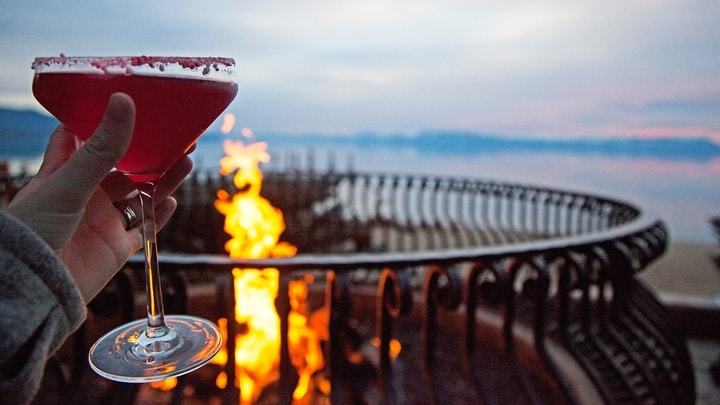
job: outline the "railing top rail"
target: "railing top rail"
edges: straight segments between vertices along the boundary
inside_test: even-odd
[[[458,248],[423,250],[411,252],[370,252],[330,254],[304,254],[283,258],[253,259],[237,259],[222,255],[195,254],[191,255],[173,254],[160,254],[161,262],[189,268],[211,266],[221,268],[276,268],[286,271],[309,269],[331,269],[339,271],[364,268],[404,267],[432,264],[450,264],[468,261],[489,260],[505,257],[523,256],[569,250],[583,250],[589,247],[621,241],[652,232],[665,232],[665,227],[661,220],[655,216],[643,212],[631,221],[597,233],[558,237],[550,239],[499,245]],[[129,260],[133,263],[142,263],[142,257],[135,255]],[[664,243],[660,248],[664,250]]]

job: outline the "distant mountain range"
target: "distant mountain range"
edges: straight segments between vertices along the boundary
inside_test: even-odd
[[[414,149],[424,153],[465,155],[511,153],[554,153],[646,158],[673,160],[707,161],[720,156],[720,145],[705,138],[659,138],[649,139],[635,138],[549,139],[506,137],[470,132],[442,131],[426,131],[413,136],[397,135],[357,134],[353,136],[293,135],[257,135],[257,140],[266,141],[270,145],[299,145],[331,147],[380,148]],[[205,136],[223,136],[219,134],[209,134]]]
[[[58,124],[58,121],[54,118],[34,111],[22,110],[4,109],[0,108],[0,159],[10,157],[32,157],[41,156],[47,144],[49,136]]]
[[[254,140],[267,141],[271,145],[322,147],[382,148],[413,149],[423,153],[448,154],[525,153],[553,153],[615,156],[672,160],[706,161],[720,157],[720,145],[705,138],[657,138],[653,139],[627,138],[584,139],[578,138],[568,140],[507,137],[471,132],[445,131],[425,131],[413,136],[403,135],[382,135],[370,133],[360,133],[348,136],[268,134],[258,134]],[[57,120],[49,116],[33,111],[14,110],[0,108],[0,160],[12,157],[34,157],[42,155],[51,132],[58,124]],[[211,128],[201,140],[216,141],[226,136]]]

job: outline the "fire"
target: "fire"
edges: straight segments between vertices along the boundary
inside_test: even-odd
[[[221,131],[223,134],[227,134],[231,131],[235,124],[236,119],[234,114],[230,113],[228,113],[223,116],[223,121],[221,127]]]
[[[296,254],[296,247],[279,239],[285,228],[283,213],[260,195],[263,177],[259,165],[270,160],[266,144],[261,141],[247,145],[240,141],[226,140],[223,146],[226,154],[220,161],[220,174],[227,175],[234,172],[233,182],[239,191],[232,196],[225,190],[217,191],[216,210],[225,215],[225,231],[232,237],[224,246],[232,258],[248,258],[287,257]],[[274,302],[279,286],[279,273],[277,269],[236,269],[233,273],[236,298],[235,319],[242,332],[235,337],[236,347],[235,355],[238,380],[234,383],[240,387],[241,394],[240,403],[247,404],[257,400],[264,387],[278,379],[279,352],[280,348],[279,317],[275,311]],[[307,280],[293,282],[290,286],[291,313],[289,320],[289,348],[292,360],[300,377],[294,393],[295,401],[304,399],[311,390],[313,374],[324,366],[320,344],[322,336],[311,327],[306,303],[307,297]],[[226,364],[228,354],[221,352],[213,361],[219,364]],[[221,375],[215,383],[222,388],[227,382],[227,376]],[[217,323],[226,330],[226,319],[221,319]],[[242,132],[244,136],[252,135],[252,131],[246,128]]]
[[[280,347],[279,324],[279,319],[274,309],[274,301],[278,288],[278,275],[277,270],[233,269],[235,292],[238,298],[235,310],[235,320],[240,326],[241,331],[235,338],[236,347],[235,356],[238,380],[236,384],[240,387],[241,399],[240,403],[248,404],[256,400],[264,388],[278,378],[278,355]]]

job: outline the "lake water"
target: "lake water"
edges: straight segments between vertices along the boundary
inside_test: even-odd
[[[415,148],[364,147],[315,145],[311,147],[295,145],[271,145],[269,149],[271,160],[267,167],[283,168],[290,165],[313,166],[318,170],[323,170],[332,165],[339,171],[350,168],[360,171],[403,173],[471,177],[569,189],[575,191],[616,198],[639,206],[660,216],[669,226],[671,241],[718,243],[709,221],[712,217],[720,215],[720,158],[695,160],[627,157],[585,153],[581,154],[548,152],[456,153],[419,151]],[[197,167],[212,170],[223,155],[221,140],[216,138],[202,139],[197,149],[192,155]]]
[[[294,142],[287,144],[274,143],[269,146],[271,162],[264,167],[279,168],[293,166],[306,169],[309,165],[320,171],[332,166],[338,171],[346,170],[470,177],[551,187],[615,198],[637,205],[660,216],[669,227],[671,240],[715,244],[717,240],[709,221],[713,216],[720,216],[720,157],[705,159],[664,159],[656,157],[634,157],[586,153],[564,153],[545,151],[496,151],[492,153],[431,151],[410,147],[365,146],[315,143],[311,147]],[[192,156],[199,170],[217,170],[219,159],[223,156],[222,137],[202,137]],[[40,159],[35,160],[11,161],[11,171],[16,171],[23,166],[34,171]]]

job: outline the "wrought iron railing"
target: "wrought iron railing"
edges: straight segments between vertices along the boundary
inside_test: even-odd
[[[187,308],[187,290],[196,282],[211,282],[216,287],[211,312],[232,319],[234,298],[231,268],[277,268],[280,272],[280,288],[276,305],[281,321],[280,379],[277,385],[279,403],[291,403],[296,375],[288,349],[289,283],[311,272],[330,311],[325,372],[331,382],[331,403],[344,403],[364,397],[355,365],[347,361],[348,334],[356,317],[370,319],[375,323],[370,334],[380,339],[372,374],[377,376],[376,397],[382,403],[503,403],[589,403],[694,403],[694,378],[686,342],[655,295],[635,276],[665,251],[668,230],[659,218],[626,202],[570,191],[476,179],[393,174],[293,172],[267,173],[264,194],[285,213],[288,228],[285,238],[299,247],[299,256],[280,259],[246,260],[231,259],[218,251],[222,245],[221,220],[211,211],[215,188],[232,188],[228,179],[195,175],[178,191],[179,212],[163,233],[168,238],[159,245],[193,253],[199,241],[213,240],[202,254],[162,253],[160,259],[170,301]],[[409,354],[404,368],[389,353],[392,338],[402,338]],[[223,393],[227,403],[237,402],[237,388],[229,383]],[[141,272],[142,259],[133,257],[127,266]],[[224,370],[233,382],[233,353],[229,350],[230,361]],[[412,369],[417,365],[420,371],[410,377],[397,369]]]
[[[555,189],[474,179],[375,173],[321,173],[310,171],[266,172],[262,194],[284,213],[287,229],[283,238],[298,246],[300,253],[344,253],[402,251],[413,252],[431,250],[514,244],[607,231],[640,215],[638,208],[611,199]],[[196,173],[181,187],[176,196],[180,201],[177,213],[161,235],[161,246],[169,246],[183,253],[224,253],[223,245],[228,236],[222,232],[222,218],[212,204],[217,190],[235,191],[231,178]]]
[[[289,232],[307,238],[306,253],[285,259],[237,260],[217,255],[162,255],[163,271],[179,274],[196,270],[228,278],[232,268],[278,268],[282,274],[277,309],[281,319],[281,336],[287,337],[289,311],[288,288],[290,281],[310,271],[326,283],[325,294],[331,312],[327,353],[333,403],[343,403],[359,395],[346,379],[353,371],[343,356],[344,338],[353,313],[366,310],[366,303],[357,308],[359,291],[374,290],[374,308],[369,315],[375,319],[374,335],[380,339],[376,369],[383,403],[415,403],[419,398],[445,404],[454,400],[496,404],[502,396],[487,369],[486,335],[494,328],[499,337],[493,348],[503,353],[499,361],[514,380],[514,396],[528,403],[586,403],[593,393],[607,403],[693,403],[695,395],[693,374],[684,338],[675,328],[661,302],[634,276],[665,251],[668,235],[662,221],[637,207],[615,200],[567,191],[481,180],[400,175],[296,173],[275,178],[277,190],[294,190],[297,184],[318,186],[313,201],[290,202],[302,193],[294,191],[273,199],[274,204],[302,206],[305,211],[289,215]],[[419,360],[426,383],[411,393],[402,391],[405,378],[398,378],[388,350],[392,338],[409,332],[397,327],[406,316],[420,324],[411,340],[421,344]],[[281,344],[280,403],[291,403],[295,377],[286,339]],[[438,343],[447,326],[462,333],[449,342],[458,350],[450,351],[451,363],[465,370],[462,394],[452,393],[458,380],[448,377],[447,350]],[[231,290],[225,292],[223,301],[234,300]],[[218,304],[231,309],[234,301]],[[582,370],[586,383],[574,372]],[[219,285],[233,286],[228,279]]]

